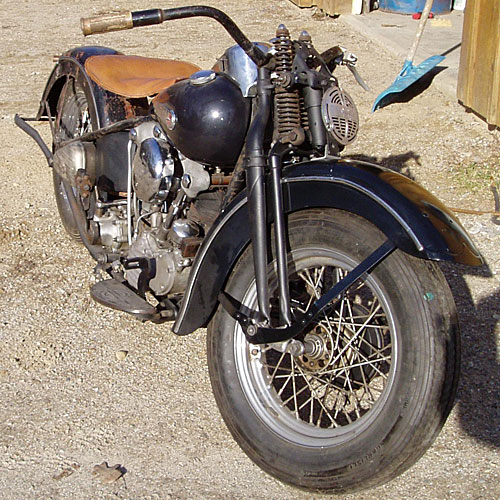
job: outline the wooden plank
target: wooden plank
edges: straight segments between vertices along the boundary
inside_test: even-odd
[[[487,0],[468,0],[465,15],[463,31],[462,45],[457,92],[458,99],[465,105],[486,119],[489,124],[500,126],[500,2]]]
[[[330,15],[338,15],[342,14],[351,13],[352,9],[352,0],[291,0],[294,4],[300,7],[311,7],[315,6],[321,9],[325,12]]]
[[[300,7],[305,8],[303,7],[308,8],[313,6],[313,0],[291,0],[293,3]]]
[[[491,89],[491,94],[489,106],[489,111],[487,117],[487,122],[500,127],[500,6],[498,2],[494,2],[495,11],[493,16],[496,20],[495,32],[496,38],[496,44],[494,48],[493,65],[492,74],[493,72],[492,82],[490,87]]]

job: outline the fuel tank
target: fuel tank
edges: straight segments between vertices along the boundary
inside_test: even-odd
[[[207,165],[230,166],[235,164],[243,146],[250,119],[250,99],[243,97],[240,89],[227,75],[216,73],[211,70],[195,72],[189,79],[183,80],[171,86],[153,99],[153,107],[155,115],[168,137],[182,154],[190,159]]]

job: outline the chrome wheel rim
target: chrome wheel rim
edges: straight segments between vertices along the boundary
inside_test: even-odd
[[[267,345],[259,346],[248,344],[240,325],[235,326],[234,352],[237,371],[242,389],[251,407],[261,421],[282,438],[299,445],[314,447],[331,446],[352,438],[353,433],[360,433],[376,419],[388,398],[394,383],[394,376],[398,362],[398,345],[394,315],[378,282],[370,276],[351,287],[335,307],[325,311],[321,319],[305,337],[315,348],[313,354],[294,357],[286,352],[280,352]],[[311,303],[324,293],[357,264],[348,256],[332,249],[300,248],[292,252],[294,269],[289,271],[293,313],[304,312]],[[256,308],[255,282],[251,284],[242,303],[252,309]]]

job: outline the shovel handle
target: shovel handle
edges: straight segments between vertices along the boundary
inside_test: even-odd
[[[426,1],[417,30],[413,43],[408,55],[407,60],[411,63],[413,60],[419,44],[426,23],[432,8],[433,0],[426,0]]]

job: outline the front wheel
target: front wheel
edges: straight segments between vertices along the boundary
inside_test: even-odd
[[[346,492],[374,486],[392,479],[413,464],[429,447],[443,425],[452,405],[458,377],[459,341],[456,311],[448,285],[436,264],[411,257],[397,250],[370,274],[346,291],[336,305],[325,310],[320,321],[300,339],[316,347],[313,353],[294,357],[278,345],[253,345],[248,343],[240,326],[220,307],[211,321],[208,331],[208,365],[215,398],[229,430],[247,455],[264,470],[281,480],[301,488],[327,492]],[[308,210],[293,214],[288,218],[290,295],[293,312],[303,312],[385,240],[384,235],[368,221],[349,213],[333,210]],[[227,281],[226,291],[252,311],[257,303],[251,248],[247,248]],[[276,289],[276,278],[271,264],[269,280],[271,291]],[[271,305],[277,302],[275,291],[271,295]]]

